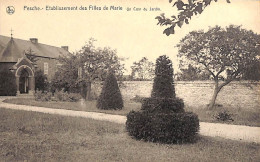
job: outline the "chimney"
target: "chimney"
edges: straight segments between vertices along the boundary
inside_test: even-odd
[[[30,38],[30,41],[35,44],[37,44],[38,43],[38,39],[36,38]]]
[[[62,48],[67,51],[68,51],[69,47],[67,46],[61,46],[61,48]]]

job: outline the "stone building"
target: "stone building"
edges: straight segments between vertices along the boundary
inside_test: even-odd
[[[68,46],[56,47],[49,45],[39,43],[37,38],[32,38],[29,40],[15,39],[17,38],[2,36],[0,34],[0,71],[6,70],[10,70],[14,73],[16,78],[17,94],[21,94],[25,93],[32,94],[35,88],[35,74],[34,76],[36,70],[42,70],[49,80],[51,80],[57,70],[58,66],[59,66],[58,57],[62,55],[68,55]],[[29,61],[31,60],[27,58],[34,58],[35,62]]]

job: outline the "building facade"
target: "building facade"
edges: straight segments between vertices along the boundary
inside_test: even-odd
[[[39,43],[37,38],[32,38],[29,40],[15,39],[17,38],[2,36],[0,34],[0,71],[9,70],[13,72],[16,78],[17,94],[24,94],[22,93],[32,94],[35,89],[35,71],[40,70],[47,76],[48,80],[51,80],[55,74],[57,70],[59,65],[58,58],[60,56],[69,54],[68,46],[56,47],[49,45]]]

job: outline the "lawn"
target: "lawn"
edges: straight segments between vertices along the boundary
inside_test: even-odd
[[[125,115],[132,110],[138,111],[141,107],[141,103],[130,101],[125,101],[123,110],[101,110],[96,108],[96,101],[88,101],[83,104],[79,102],[58,102],[54,101],[46,102],[35,101],[34,99],[26,98],[14,98],[12,99],[8,99],[3,102],[6,102],[15,104],[28,105],[52,108],[61,109],[65,109],[81,111],[98,112],[106,113],[110,114]],[[190,111],[195,113],[198,114],[200,121],[207,122],[217,122],[224,123],[223,121],[218,121],[214,116],[220,112],[224,110],[229,110],[227,111],[231,114],[234,121],[226,121],[225,123],[230,124],[241,125],[256,126],[260,127],[260,111],[258,107],[253,107],[249,109],[242,109],[240,106],[239,108],[233,107],[219,107],[215,109],[217,110],[210,111],[206,109],[206,106],[197,108],[199,107],[192,107],[186,106],[185,109],[186,111]]]
[[[167,145],[155,143],[151,143],[140,141],[136,141],[127,135],[124,125],[113,123],[81,118],[45,114],[33,112],[20,111],[14,110],[0,109],[0,157],[1,161],[140,161],[144,162],[161,161],[259,161],[260,157],[260,144],[239,142],[220,138],[215,138],[200,136],[196,144],[173,145]]]

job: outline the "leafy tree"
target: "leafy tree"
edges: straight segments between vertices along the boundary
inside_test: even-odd
[[[198,68],[193,66],[190,64],[189,63],[188,68],[184,68],[180,69],[181,71],[181,72],[177,74],[177,79],[180,80],[187,81],[202,80],[206,80],[210,79],[210,74],[206,72],[202,71]]]
[[[122,109],[123,107],[123,101],[121,93],[115,76],[113,72],[111,71],[110,71],[105,81],[103,86],[102,91],[97,101],[97,107],[100,109]]]
[[[254,62],[256,61],[259,56],[260,44],[260,36],[250,31],[243,29],[239,26],[231,25],[225,29],[218,26],[211,28],[206,32],[202,31],[193,31],[183,38],[177,46],[179,49],[179,53],[178,55],[184,64],[186,59],[199,66],[201,70],[207,70],[213,78],[215,83],[214,93],[212,97],[211,101],[209,105],[209,109],[212,109],[215,103],[218,94],[223,87],[228,84],[233,80],[241,78],[241,74]]]
[[[175,33],[175,27],[178,26],[181,28],[184,23],[189,24],[189,20],[195,15],[200,14],[204,11],[206,7],[208,7],[211,3],[213,1],[217,2],[219,0],[188,0],[186,1],[182,0],[178,0],[172,1],[174,0],[169,0],[169,3],[173,3],[173,7],[176,6],[176,7],[179,12],[177,16],[174,15],[170,18],[166,18],[164,13],[156,17],[157,21],[158,19],[158,25],[165,26],[170,26],[166,28],[163,33],[167,35],[168,36]],[[229,2],[230,4],[230,0],[226,0],[228,4]]]
[[[145,57],[143,57],[139,62],[134,62],[132,67],[131,65],[132,72],[131,75],[133,78],[133,79],[142,80],[151,80],[153,78],[154,74],[154,66],[156,66]]]
[[[76,55],[74,54],[67,54],[69,55],[60,56],[59,59],[59,65],[58,69],[53,78],[51,81],[51,87],[52,91],[58,90],[59,92],[62,88],[64,91],[73,92],[79,92],[79,83],[77,82],[78,76],[78,59]]]
[[[81,76],[78,77],[78,82],[84,85],[86,85],[86,97],[89,101],[90,100],[91,86],[92,83],[97,80],[104,80],[109,70],[110,69],[114,70],[117,77],[122,77],[124,68],[124,65],[120,63],[120,58],[117,56],[116,51],[106,47],[104,48],[97,48],[93,45],[95,40],[91,38],[82,48],[81,50],[76,53],[76,55],[78,59],[78,65],[77,67],[81,69]]]

